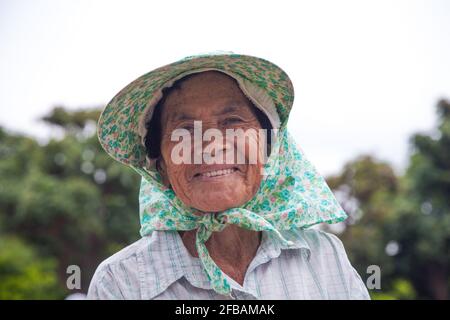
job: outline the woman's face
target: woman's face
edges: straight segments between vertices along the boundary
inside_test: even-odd
[[[172,90],[164,102],[161,118],[162,125],[160,170],[166,185],[170,184],[177,196],[188,206],[207,212],[219,212],[234,207],[239,207],[251,199],[259,188],[261,180],[262,159],[261,152],[257,152],[256,161],[249,159],[251,153],[258,144],[258,135],[250,134],[262,128],[253,111],[253,107],[238,86],[235,80],[222,73],[215,71],[208,71],[196,74],[185,80],[179,89]],[[188,163],[181,163],[173,158],[173,149],[181,140],[171,141],[172,132],[177,129],[187,129],[192,137],[190,149],[192,162]],[[194,121],[201,121],[201,136],[207,129],[219,129],[224,138],[219,141],[215,139],[194,142]],[[238,139],[226,139],[226,129],[242,129],[249,134],[242,144],[238,143]],[[209,152],[209,156],[222,159],[220,164],[206,164],[202,156]],[[234,156],[231,161],[224,159],[231,151]],[[196,155],[200,155],[201,163],[193,162]],[[244,155],[238,162],[238,154]],[[195,122],[197,130],[199,123]],[[199,152],[198,145],[202,147]]]

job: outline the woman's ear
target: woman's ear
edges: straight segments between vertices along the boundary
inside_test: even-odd
[[[162,182],[166,187],[170,187],[170,183],[167,172],[167,168],[163,158],[161,157],[157,159],[156,164],[156,168],[161,176],[162,180]]]

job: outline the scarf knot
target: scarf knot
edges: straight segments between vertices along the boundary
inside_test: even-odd
[[[202,213],[202,215],[198,217],[197,222],[198,226],[206,229],[210,232],[219,232],[223,230],[226,226],[228,222],[228,220],[226,216],[222,214],[214,213]]]

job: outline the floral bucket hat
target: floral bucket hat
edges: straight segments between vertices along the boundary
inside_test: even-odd
[[[205,244],[212,232],[220,232],[229,224],[235,224],[243,228],[258,231],[266,231],[288,247],[294,244],[283,237],[281,231],[286,230],[307,228],[318,223],[336,223],[345,220],[347,216],[323,178],[308,160],[286,128],[289,114],[293,104],[294,94],[293,86],[288,76],[281,68],[269,61],[256,57],[226,52],[218,52],[187,57],[152,71],[140,77],[121,90],[104,109],[98,122],[98,138],[105,151],[116,160],[132,168],[142,176],[139,196],[141,229],[140,236],[146,236],[157,230],[190,230],[197,229],[196,248],[212,289],[220,294],[231,295],[231,286],[224,273],[211,258]],[[236,79],[241,89],[254,104],[258,108],[264,112],[277,132],[268,158],[264,166],[264,176],[258,191],[252,199],[239,208],[232,208],[219,213],[200,213],[196,209],[187,207],[176,195],[172,189],[165,186],[152,160],[147,157],[144,141],[146,133],[145,125],[151,118],[153,109],[162,96],[162,89],[170,86],[177,80],[189,74],[208,70],[216,70],[227,74]]]

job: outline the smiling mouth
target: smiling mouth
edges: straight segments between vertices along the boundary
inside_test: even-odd
[[[206,172],[198,173],[194,175],[194,178],[212,178],[226,176],[234,173],[238,171],[238,169],[236,168],[230,168],[226,169],[214,170]]]

